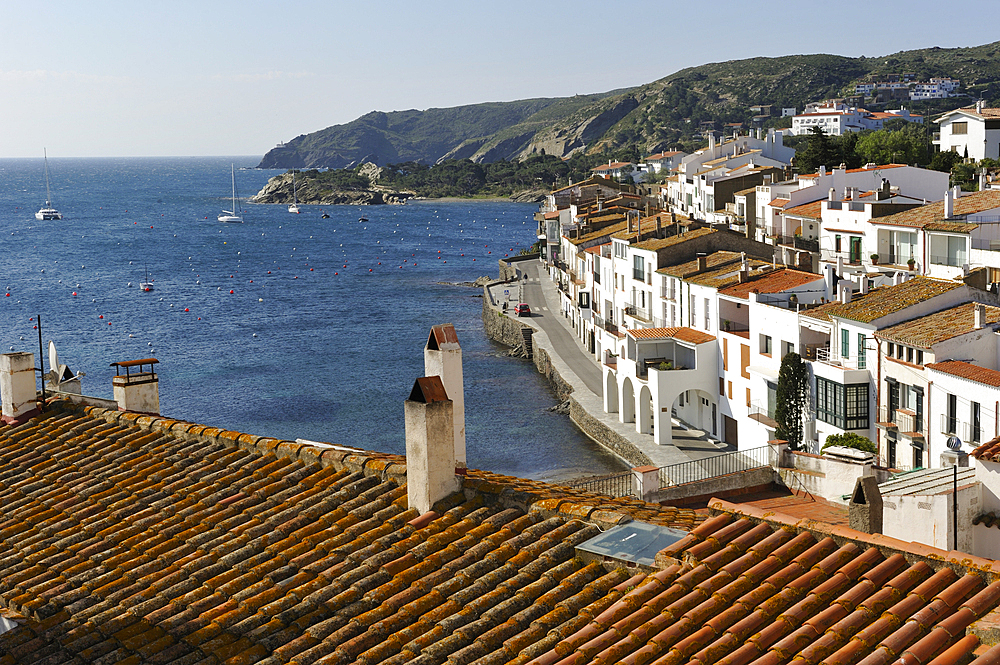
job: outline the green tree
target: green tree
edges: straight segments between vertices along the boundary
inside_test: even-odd
[[[878,164],[898,163],[913,164],[926,164],[929,146],[925,129],[916,123],[907,123],[907,125],[895,130],[886,129],[865,133],[857,140],[856,151],[867,162]]]
[[[832,144],[831,138],[817,126],[812,126],[806,147],[796,153],[795,160],[799,173],[811,173],[817,171],[821,165],[831,167],[839,164],[840,160]]]
[[[775,434],[777,438],[788,442],[789,449],[798,450],[802,444],[803,432],[803,421],[807,406],[809,380],[807,366],[798,353],[790,352],[783,357],[779,371],[775,400],[775,419],[778,424]]]

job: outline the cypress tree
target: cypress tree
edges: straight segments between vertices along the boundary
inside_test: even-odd
[[[798,450],[802,444],[803,434],[803,421],[807,407],[809,379],[806,364],[797,353],[791,352],[784,356],[780,367],[775,398],[775,419],[778,424],[775,435],[778,439],[786,440],[790,450]]]

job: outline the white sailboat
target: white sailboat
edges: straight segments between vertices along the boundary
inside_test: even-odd
[[[288,212],[296,214],[300,213],[300,211],[297,200],[297,193],[295,181],[295,172],[292,168],[293,192],[293,204],[288,205]]]
[[[45,206],[37,212],[35,214],[36,219],[41,221],[52,220],[62,220],[62,214],[51,206],[51,200],[49,178],[49,173],[47,163],[47,151],[43,150],[45,162],[46,196]]]
[[[235,168],[232,164],[232,210],[224,210],[218,217],[218,221],[229,223],[243,223],[242,211],[239,207],[239,203],[235,183]]]
[[[144,281],[140,283],[140,290],[145,292],[149,292],[154,290],[153,284],[148,275],[148,266],[145,270],[145,277]]]

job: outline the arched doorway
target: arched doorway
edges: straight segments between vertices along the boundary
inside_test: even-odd
[[[635,422],[635,398],[633,386],[630,378],[626,377],[623,383],[622,391],[621,412],[621,422],[626,423]]]
[[[605,398],[604,402],[605,412],[610,413],[615,413],[619,412],[619,403],[618,388],[615,375],[612,371],[605,371]]]
[[[648,386],[644,385],[640,389],[638,405],[639,416],[637,420],[637,431],[640,433],[653,433],[655,428],[654,421],[655,411],[651,392]]]

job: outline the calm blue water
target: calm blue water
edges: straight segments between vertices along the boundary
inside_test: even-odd
[[[423,368],[422,350],[431,325],[454,322],[463,347],[469,466],[527,477],[555,479],[619,469],[619,465],[563,417],[545,411],[556,399],[529,362],[502,356],[506,349],[486,339],[481,326],[481,290],[438,284],[497,274],[497,259],[534,242],[533,205],[491,202],[418,202],[400,206],[304,206],[302,215],[290,215],[284,206],[249,205],[242,226],[215,221],[231,193],[230,164],[252,168],[258,157],[224,158],[49,159],[53,205],[65,215],[60,222],[37,222],[33,216],[46,198],[42,160],[0,159],[0,241],[4,258],[0,272],[0,341],[3,350],[39,352],[33,317],[41,314],[45,344],[55,339],[62,362],[84,373],[84,394],[111,398],[112,362],[153,356],[159,359],[161,413],[172,417],[267,436],[321,440],[394,453],[404,453],[403,401]],[[241,196],[255,194],[276,171],[236,171]],[[146,294],[137,287],[147,268],[156,290]]]

